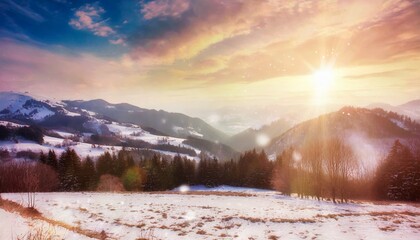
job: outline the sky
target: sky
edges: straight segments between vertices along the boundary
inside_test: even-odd
[[[401,104],[420,97],[420,0],[327,0],[323,1],[231,0],[123,0],[81,1],[59,0],[0,0],[0,91],[18,91],[60,99],[92,99],[101,98],[113,103],[125,102],[146,108],[162,109],[200,117],[221,129],[231,133],[293,115],[328,106],[348,105],[363,106],[373,103]]]

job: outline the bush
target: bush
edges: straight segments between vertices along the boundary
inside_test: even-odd
[[[121,181],[118,177],[112,176],[114,175],[105,174],[100,177],[99,183],[97,189],[97,191],[105,191],[118,192],[125,191],[124,187]]]
[[[132,167],[127,170],[122,177],[122,179],[125,189],[129,191],[138,191],[142,189],[142,185],[144,182],[144,178],[146,174],[138,167]]]

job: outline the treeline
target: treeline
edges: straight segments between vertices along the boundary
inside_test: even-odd
[[[351,147],[345,144],[343,140],[339,139],[330,139],[322,140],[318,139],[316,140],[307,140],[300,149],[289,148],[276,158],[272,179],[273,188],[287,194],[295,193],[300,197],[314,197],[318,199],[330,199],[334,202],[345,202],[349,199],[366,199],[389,200],[420,201],[420,154],[415,155],[411,153],[409,148],[396,141],[387,157],[379,163],[377,170],[372,174],[366,173],[353,152]]]
[[[214,158],[208,158],[202,157],[198,162],[181,157],[178,155],[169,161],[156,155],[149,159],[142,159],[139,165],[146,175],[144,189],[148,191],[173,189],[183,184],[194,185],[204,185],[208,187],[212,187],[222,185],[227,185],[267,189],[271,188],[270,181],[273,163],[269,161],[266,155],[262,150],[261,154],[254,150],[245,153],[239,157],[237,161],[233,160],[222,162]]]
[[[131,152],[124,149],[115,154],[106,152],[97,159],[96,164],[90,156],[82,160],[73,149],[69,148],[58,157],[52,149],[47,153],[40,152],[39,161],[18,165],[25,165],[32,169],[42,167],[45,174],[55,176],[55,183],[37,187],[43,191],[93,191],[98,190],[111,191],[116,190],[141,191],[148,191],[169,190],[184,184],[198,184],[210,187],[226,184],[237,186],[264,188],[270,188],[270,174],[273,164],[268,159],[264,152],[258,153],[254,150],[246,153],[240,157],[238,161],[231,160],[226,162],[221,162],[215,158],[207,158],[203,155],[199,162],[177,155],[169,159],[158,154],[148,157],[142,157],[135,161]],[[12,162],[1,164],[0,175],[0,192],[11,192],[28,191],[19,181],[21,174],[17,174],[18,170],[14,171],[14,178],[9,178],[10,174],[2,174],[17,166]],[[36,174],[35,178],[42,178],[43,174]],[[43,183],[39,179],[34,182]]]
[[[10,128],[2,125],[0,125],[0,140],[16,140],[16,137],[21,137],[25,139],[29,140],[42,144],[44,140],[43,139],[43,130],[37,126],[33,125],[32,126],[14,127]]]
[[[371,199],[416,201],[420,200],[420,154],[411,152],[409,148],[396,141],[388,155],[379,165],[375,174],[370,175],[363,172],[358,160],[350,147],[342,139],[308,139],[298,148],[288,148],[273,161],[270,161],[264,151],[259,152],[255,150],[246,152],[237,159],[226,161],[201,156],[199,162],[177,155],[169,159],[158,154],[146,156],[137,156],[135,152],[124,149],[116,153],[105,152],[95,162],[89,156],[82,160],[74,150],[68,149],[59,156],[53,151],[40,154],[39,161],[24,165],[23,163],[17,167],[11,163],[0,164],[0,192],[9,192],[26,191],[25,186],[19,179],[25,179],[31,176],[31,181],[41,184],[35,188],[41,191],[154,191],[170,190],[183,184],[194,185],[204,185],[210,187],[222,185],[269,189],[274,189],[290,195],[294,193],[303,198],[330,199],[334,202],[345,202],[349,199]],[[40,173],[27,175],[31,170]],[[48,181],[43,180],[44,176],[48,176]]]
[[[207,158],[203,155],[198,162],[179,155],[174,156],[171,160],[158,154],[154,154],[150,157],[141,157],[135,161],[131,153],[123,149],[116,154],[106,152],[97,159],[96,164],[88,157],[82,162],[74,150],[69,149],[61,155],[56,164],[54,158],[54,152],[50,151],[47,155],[41,154],[40,161],[57,169],[60,182],[60,190],[66,191],[94,190],[99,188],[103,190],[122,190],[118,187],[122,184],[124,190],[135,191],[152,191],[169,190],[184,184],[198,184],[210,187],[226,184],[237,186],[265,188],[270,188],[270,173],[272,165],[264,152],[258,153],[255,151],[248,152],[241,156],[238,161],[221,162],[215,158]],[[101,181],[107,181],[108,186]],[[100,176],[106,176],[102,180]]]

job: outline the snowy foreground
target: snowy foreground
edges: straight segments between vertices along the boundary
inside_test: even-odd
[[[365,203],[337,204],[286,197],[273,192],[256,191],[229,187],[221,187],[215,192],[202,192],[133,193],[37,193],[37,209],[46,217],[81,229],[107,233],[108,239],[286,239],[420,239],[420,207],[409,204],[379,204]],[[0,239],[13,239],[26,233],[31,227],[44,226],[54,232],[61,239],[87,239],[87,237],[56,226],[52,226],[39,220],[25,219],[17,214],[4,211],[0,208]],[[25,205],[25,194],[2,194],[3,198],[11,200]],[[199,187],[192,190],[204,190]],[[190,190],[184,187],[182,191]]]

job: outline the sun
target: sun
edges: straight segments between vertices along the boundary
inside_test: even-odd
[[[334,79],[334,74],[333,69],[328,67],[324,67],[319,69],[313,73],[313,79],[315,86],[315,87],[317,90],[318,91],[324,92],[328,91],[332,84]]]
[[[320,105],[326,104],[328,99],[329,91],[330,91],[335,79],[335,76],[333,68],[329,67],[321,67],[321,68],[313,72],[312,77],[313,86],[314,90],[314,95],[315,99],[314,100],[316,104]]]

